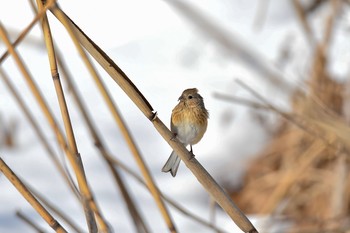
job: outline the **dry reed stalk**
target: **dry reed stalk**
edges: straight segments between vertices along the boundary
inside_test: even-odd
[[[75,31],[74,31],[70,22],[66,17],[64,13],[56,6],[51,11],[65,27],[70,36],[90,73],[94,79],[98,88],[100,91],[106,103],[122,133],[126,142],[138,165],[149,187],[157,205],[168,227],[169,231],[175,233],[177,232],[174,224],[169,212],[166,207],[159,193],[155,183],[135,143],[124,121],[111,97],[89,59],[84,50],[83,50],[76,37]]]
[[[45,137],[43,133],[30,110],[22,98],[19,93],[15,88],[15,87],[11,82],[9,77],[1,67],[0,68],[0,76],[3,80],[7,88],[11,93],[15,99],[33,128],[39,139],[44,147],[48,153],[49,157],[52,159],[53,163],[56,167],[61,175],[64,179],[70,188],[73,194],[74,193],[75,194],[76,189],[74,185],[72,183],[70,178],[61,164],[58,159],[58,157],[49,143]]]
[[[64,93],[62,87],[58,71],[57,66],[56,56],[51,33],[50,27],[46,13],[41,19],[41,23],[48,55],[50,66],[51,73],[55,88],[59,104],[64,125],[69,149],[75,157],[75,159],[78,163],[82,171],[84,170],[80,155],[77,147],[75,137],[72,126],[68,110]],[[85,215],[87,221],[89,232],[98,232],[97,228],[95,216],[93,211],[89,203],[89,197],[93,197],[92,191],[87,184],[86,176],[83,173],[82,179],[78,179],[78,184],[81,195],[82,201],[84,207]],[[94,210],[98,218],[97,219],[101,232],[109,232],[108,225],[104,219],[95,200],[94,206]],[[41,0],[37,0],[37,5],[39,10],[42,10],[44,6],[42,4]]]
[[[19,211],[16,211],[16,216],[19,218],[34,229],[38,233],[45,233],[45,231],[43,230],[32,221],[25,215]]]
[[[6,177],[14,186],[20,193],[32,206],[38,213],[48,224],[52,229],[58,233],[62,233],[67,232],[60,224],[58,221],[54,219],[51,215],[36,199],[33,195],[26,187],[16,175],[7,165],[0,157],[0,170]]]
[[[218,232],[223,233],[227,233],[227,231],[220,229],[215,225],[192,213],[187,210],[183,207],[182,207],[172,199],[169,197],[165,195],[159,190],[160,193],[163,199],[172,206],[180,212],[186,216],[201,224]],[[124,171],[135,179],[142,185],[149,190],[148,186],[147,185],[143,179],[135,172],[122,162],[114,157],[108,153],[107,158],[110,162],[116,166],[117,166],[124,170]]]
[[[254,101],[248,99],[240,98],[242,97],[231,96],[224,94],[218,93],[214,93],[214,97],[219,99],[232,102],[250,107],[255,109],[268,110],[272,110],[270,107],[260,103],[258,103]]]
[[[65,22],[70,22],[70,26],[79,40],[81,44],[95,59],[106,71],[111,77],[121,88],[152,123],[156,129],[160,134],[180,157],[185,164],[191,171],[195,175],[198,180],[208,192],[218,203],[238,226],[245,232],[253,233],[258,232],[241,210],[236,206],[232,200],[195,158],[193,156],[178,140],[173,140],[173,134],[157,116],[148,102],[142,94],[120,68],[89,38],[57,7],[51,10],[57,18]]]
[[[337,0],[331,0],[332,8],[330,13],[328,17],[325,22],[325,25],[323,35],[323,40],[316,45],[314,53],[314,58],[311,70],[310,87],[310,91],[311,95],[320,99],[322,103],[329,107],[333,106],[328,102],[333,98],[325,99],[333,92],[334,85],[328,86],[328,85],[333,83],[326,71],[328,59],[327,58],[328,49],[329,49],[333,33],[332,32],[334,28],[335,24],[335,18],[339,9],[339,5]],[[328,91],[326,95],[320,95],[319,93],[320,89],[325,89]]]
[[[0,36],[3,40],[8,48],[8,50],[14,59],[19,69],[27,82],[29,87],[37,101],[55,134],[58,141],[61,146],[66,154],[76,174],[77,180],[81,180],[82,187],[85,190],[81,192],[88,195],[89,189],[86,183],[84,185],[83,181],[85,180],[85,175],[81,165],[81,160],[77,160],[75,156],[72,152],[67,145],[63,134],[57,124],[56,121],[40,91],[33,79],[30,75],[21,59],[14,49],[10,42],[8,36],[7,38],[6,32],[1,23],[0,24]],[[89,204],[93,210],[96,210],[96,206],[92,196],[88,196],[85,200],[89,202]],[[96,214],[99,211],[95,211]]]
[[[308,42],[310,46],[312,46],[316,43],[315,42],[314,34],[308,22],[306,13],[303,8],[299,0],[291,0],[292,3],[297,14],[299,21],[300,22],[303,29]]]
[[[95,142],[96,147],[97,147],[103,155],[105,147],[100,139],[86,110],[82,103],[75,87],[72,81],[62,60],[60,55],[56,53],[56,56],[55,56],[63,74],[66,78],[68,85],[72,92],[74,98],[77,104],[79,109],[83,116],[93,138]],[[109,167],[113,176],[120,187],[121,192],[124,198],[126,203],[127,203],[128,209],[131,214],[137,230],[141,233],[142,232],[147,233],[148,230],[145,224],[137,210],[133,201],[129,194],[125,185],[117,170],[112,166],[109,165],[107,160],[107,164]],[[34,5],[33,1],[29,0],[31,4],[33,11],[36,12],[36,9]],[[106,229],[106,225],[105,223],[103,229]],[[42,6],[38,9],[41,10]],[[58,68],[53,68],[56,70]]]
[[[48,8],[52,6],[55,1],[48,1],[43,10],[39,11],[39,12],[30,24],[30,25],[26,27],[26,28],[16,40],[13,45],[14,46],[18,45],[21,41],[31,29],[40,18],[41,17],[42,17]],[[0,63],[6,59],[9,53],[8,54],[8,50],[0,59],[1,62]],[[133,210],[132,212],[136,215],[137,211],[136,208],[131,208],[130,206],[132,206],[128,204],[129,206],[129,210]],[[137,221],[141,224],[138,224],[138,226],[143,225],[144,230],[145,228],[145,224],[141,223],[143,222],[139,220],[142,218],[138,217],[136,218],[140,219]],[[119,176],[114,172],[113,172],[114,177]],[[121,179],[117,178],[115,179],[119,181],[119,183],[121,183]],[[125,197],[126,194],[123,190],[122,192]],[[130,203],[130,201],[126,201],[129,203]],[[30,2],[32,3],[31,0]],[[122,189],[124,190],[123,187]],[[112,169],[114,170],[114,168]]]
[[[13,44],[13,47],[15,47],[21,42],[34,26],[40,19],[42,17],[45,15],[46,11],[56,3],[56,0],[47,0],[45,7],[40,11],[38,13],[26,28],[23,30],[22,31],[18,38],[17,38]],[[1,56],[0,60],[0,64],[8,57],[9,53],[9,51],[7,51]]]
[[[95,125],[92,119],[89,115],[82,98],[79,93],[74,82],[65,65],[58,53],[57,60],[62,73],[66,81],[80,112],[86,124],[96,147],[99,151],[102,157],[105,161],[113,176],[118,186],[128,208],[127,208],[135,225],[137,232],[142,233],[142,232],[146,233],[149,232],[148,228],[145,222],[141,216],[136,205],[129,192],[124,182],[119,173],[118,167],[113,166],[113,165],[108,159],[108,150],[105,144],[102,139],[98,133]]]

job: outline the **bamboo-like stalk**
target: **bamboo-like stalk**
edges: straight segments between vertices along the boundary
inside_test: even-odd
[[[78,108],[81,113],[96,147],[99,151],[102,157],[105,161],[113,176],[127,205],[129,212],[136,228],[137,232],[142,233],[149,233],[148,227],[142,218],[134,201],[129,193],[126,185],[120,175],[118,167],[113,166],[113,165],[107,158],[108,154],[108,150],[100,135],[98,134],[97,129],[90,116],[79,92],[60,55],[58,53],[57,60],[62,73],[66,81]]]
[[[14,49],[10,42],[5,30],[0,22],[0,36],[5,43],[10,53],[15,60],[27,83],[37,101],[43,112],[45,116],[49,122],[54,132],[59,143],[63,149],[66,154],[69,161],[73,168],[75,173],[78,180],[85,181],[85,175],[81,165],[81,160],[76,159],[75,155],[72,152],[67,145],[67,144],[62,132],[57,124],[55,119],[42,95],[39,89],[33,79],[30,75],[21,59]],[[89,206],[93,209],[96,214],[99,211],[95,211],[97,208],[94,201],[93,197],[90,195],[86,197],[85,201],[89,202]],[[89,188],[87,183],[80,182],[83,184],[82,187],[84,189],[83,194],[89,194]]]
[[[130,150],[133,155],[135,160],[141,171],[151,191],[151,193],[165,221],[170,232],[176,233],[177,232],[174,224],[169,212],[164,203],[159,193],[155,183],[135,143],[123,119],[111,97],[89,59],[76,38],[75,32],[71,26],[70,22],[64,13],[56,6],[51,9],[51,11],[61,22],[65,27],[67,31],[70,35],[78,50],[85,64],[95,81],[97,86],[100,91],[116,122],[119,127]]]
[[[23,100],[13,84],[11,83],[10,79],[3,69],[0,66],[0,76],[3,80],[8,89],[11,93],[15,99],[25,115],[33,128],[39,139],[48,153],[49,157],[52,159],[53,163],[56,167],[61,175],[64,179],[70,188],[73,194],[76,194],[76,188],[74,185],[71,181],[71,179],[66,172],[64,168],[61,164],[58,159],[58,157],[55,153],[54,150],[45,137],[44,134],[40,128],[34,117],[30,111],[30,110]]]
[[[77,161],[80,161],[79,164],[81,166],[81,170],[83,170],[83,165],[81,161],[81,157],[78,151],[74,134],[66,102],[59,75],[57,67],[56,56],[49,24],[46,13],[41,19],[42,28],[45,42],[47,49],[50,66],[51,73],[55,88],[56,92],[66,133],[68,143],[68,147],[75,156]],[[81,193],[83,206],[84,206],[85,214],[89,230],[89,232],[98,232],[96,222],[93,211],[89,205],[88,198],[86,197],[92,196],[92,192],[87,185],[87,181],[85,176],[83,174],[82,179],[78,179],[78,185]],[[103,218],[101,213],[97,207],[95,210],[98,217],[98,222],[102,232],[108,232],[108,226],[106,222]],[[37,0],[38,9],[42,11],[43,7],[41,0]]]
[[[25,215],[21,212],[20,211],[16,211],[16,216],[30,226],[34,229],[35,229],[37,233],[45,233],[45,231],[43,230],[32,221]]]
[[[0,157],[0,170],[21,194],[32,206],[48,224],[52,229],[58,233],[62,233],[67,232],[60,224],[57,220],[53,218],[49,212],[40,204],[33,195],[26,187],[16,175]]]
[[[51,10],[57,18],[66,22],[70,21],[70,27],[73,29],[81,44],[95,59],[106,71],[111,77],[121,88],[152,123],[156,129],[160,134],[180,157],[185,164],[191,171],[202,185],[215,200],[226,212],[237,225],[245,232],[253,233],[258,232],[249,220],[235,204],[232,200],[188,150],[177,140],[173,140],[173,134],[156,115],[148,102],[142,94],[120,68],[89,38],[67,17],[61,9],[55,8]]]

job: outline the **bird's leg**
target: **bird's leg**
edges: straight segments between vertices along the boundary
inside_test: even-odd
[[[195,155],[193,153],[192,145],[190,143],[190,149],[191,155],[191,159],[195,157]]]

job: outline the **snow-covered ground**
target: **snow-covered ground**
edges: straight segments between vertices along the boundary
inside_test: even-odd
[[[168,124],[171,111],[182,91],[187,88],[197,87],[204,98],[206,106],[210,113],[209,128],[201,142],[193,147],[197,158],[218,181],[237,184],[247,161],[266,141],[266,132],[255,125],[248,108],[224,102],[213,97],[215,92],[241,96],[249,95],[233,81],[238,78],[250,84],[254,89],[267,96],[275,90],[264,77],[260,76],[240,59],[226,52],[211,38],[203,34],[174,7],[166,1],[157,0],[143,1],[138,0],[120,1],[77,1],[59,0],[60,6],[124,71],[149,101],[163,122]],[[279,55],[280,46],[288,35],[301,35],[290,1],[270,1],[265,21],[261,30],[255,30],[253,25],[257,9],[257,1],[228,0],[216,1],[187,1],[242,42],[249,49],[256,52],[268,63],[272,63]],[[76,222],[85,228],[85,221],[82,210],[59,176],[32,129],[2,82],[0,82],[0,114],[6,124],[13,118],[19,123],[15,148],[0,147],[0,155],[16,173],[71,216]],[[100,74],[121,111],[156,182],[163,192],[202,217],[208,219],[210,200],[205,191],[182,163],[176,179],[159,171],[172,150],[157,133],[151,124],[103,70],[99,68]],[[133,226],[121,197],[109,173],[94,147],[84,124],[74,105],[70,92],[65,88],[78,146],[91,186],[105,216],[116,232],[133,232]],[[98,127],[111,152],[137,172],[137,167],[118,129],[71,42],[61,25],[50,15],[55,42],[59,47]],[[12,233],[32,231],[15,216],[15,210],[20,210],[45,229],[49,228],[4,176],[0,174],[0,232]],[[18,49],[41,89],[61,126],[61,119],[44,47],[34,46],[32,41],[26,41]],[[166,232],[166,226],[150,195],[132,178],[125,175],[125,179],[143,214],[153,232]],[[8,29],[15,29],[14,36],[27,25],[33,16],[27,1],[7,1],[0,4],[1,23]],[[9,74],[43,128],[49,140],[63,159],[63,153],[57,147],[54,136],[12,60],[8,59],[1,66]],[[211,232],[213,231],[196,223],[170,208],[179,232]],[[241,232],[224,212],[217,211],[217,224],[229,232]],[[38,25],[29,37],[40,42],[40,31]],[[285,107],[284,96],[274,99],[275,103]],[[258,218],[251,216],[251,220],[259,227]],[[6,50],[0,42],[0,55]]]

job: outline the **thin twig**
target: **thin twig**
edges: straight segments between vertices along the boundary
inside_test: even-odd
[[[36,224],[25,215],[21,212],[20,211],[16,211],[16,216],[31,227],[36,230],[37,233],[44,233],[46,232],[42,229]]]
[[[272,108],[263,104],[261,104],[251,100],[242,98],[241,97],[231,96],[226,94],[218,93],[214,93],[213,97],[222,100],[233,102],[247,106],[252,108],[264,110],[273,110]]]
[[[40,11],[38,13],[31,22],[21,33],[17,39],[13,43],[13,47],[15,48],[25,37],[35,25],[41,18],[42,17],[45,15],[46,11],[56,3],[56,0],[48,0],[44,8]],[[8,50],[1,56],[0,60],[0,64],[7,58],[9,54],[9,50]]]
[[[29,191],[48,209],[51,211],[66,223],[75,231],[79,233],[83,233],[84,232],[77,224],[73,222],[73,219],[69,219],[71,218],[65,213],[61,211],[58,207],[54,206],[54,204],[49,201],[42,195],[36,190],[32,187],[26,183],[24,182]]]

